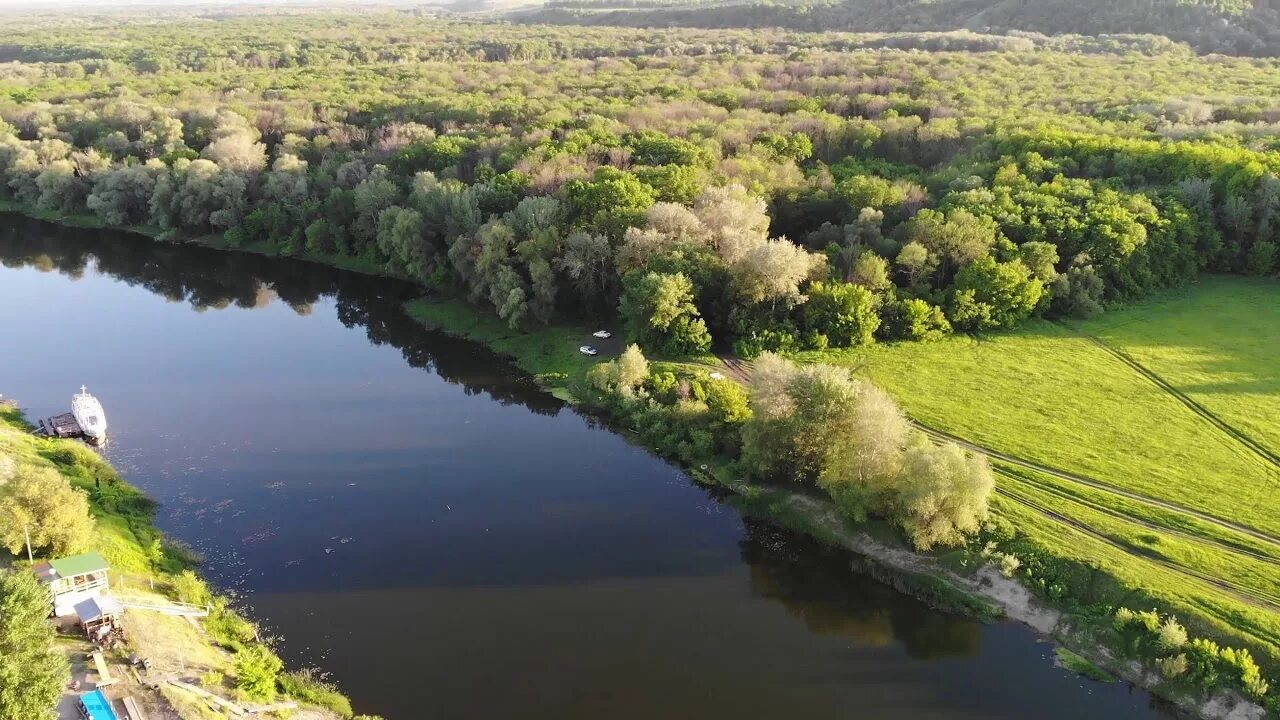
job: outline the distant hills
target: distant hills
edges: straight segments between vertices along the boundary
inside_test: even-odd
[[[1280,56],[1280,0],[844,0],[824,2],[674,2],[670,0],[553,0],[540,10],[522,15],[521,20],[562,24],[616,25],[647,27],[752,28],[776,27],[808,31],[827,30],[877,32],[970,30],[997,33],[1023,31],[1051,34],[1068,33],[1090,35],[1125,33],[1155,34],[1188,44],[1198,52],[1258,56]]]

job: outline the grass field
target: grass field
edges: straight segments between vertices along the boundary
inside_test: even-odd
[[[1276,280],[1208,277],[1191,288],[1168,293],[1147,302],[1109,314],[1084,327],[1108,345],[1120,349],[1215,414],[1276,453],[1280,453],[1280,289]]]
[[[1280,659],[1280,465],[1280,281],[1208,277],[1191,286],[1081,324],[1034,323],[1012,333],[804,354],[801,359],[847,364],[895,395],[916,421],[1014,458],[1018,463],[997,462],[995,512],[1055,554],[1104,568],[1128,587],[1221,634],[1243,638],[1269,649],[1272,663]]]

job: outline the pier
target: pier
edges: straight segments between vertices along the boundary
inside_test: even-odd
[[[42,434],[50,437],[65,438],[84,438],[84,432],[72,413],[66,413],[38,421],[38,431]]]

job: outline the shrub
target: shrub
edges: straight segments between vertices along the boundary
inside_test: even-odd
[[[256,628],[252,623],[240,616],[233,610],[227,607],[225,600],[216,599],[210,615],[205,619],[205,629],[211,639],[223,646],[233,650],[240,650],[257,640]]]
[[[212,594],[207,584],[191,570],[185,570],[171,581],[175,596],[181,602],[199,605],[206,605],[212,601]]]
[[[279,679],[282,690],[293,699],[305,702],[325,708],[345,718],[351,717],[353,712],[350,702],[335,686],[322,680],[317,670],[309,668],[284,674]]]
[[[1157,641],[1160,649],[1169,652],[1177,650],[1184,646],[1188,642],[1187,630],[1177,622],[1175,618],[1170,617],[1159,627]]]
[[[269,699],[275,696],[278,677],[283,667],[283,663],[277,655],[263,644],[252,644],[236,652],[234,659],[237,686],[247,697],[258,699]]]
[[[1020,560],[1015,555],[1009,554],[1002,554],[1000,561],[1000,568],[1003,575],[1010,578],[1014,577],[1022,564]]]
[[[1187,672],[1188,666],[1188,660],[1186,654],[1179,654],[1177,655],[1158,659],[1155,664],[1163,678],[1170,679],[1178,678]]]

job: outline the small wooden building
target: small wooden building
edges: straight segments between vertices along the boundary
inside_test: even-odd
[[[79,622],[88,637],[95,642],[101,641],[117,628],[124,610],[120,602],[108,595],[83,600],[75,605],[75,611]]]
[[[109,565],[100,554],[92,552],[35,564],[33,569],[40,581],[49,589],[54,615],[59,618],[76,614],[76,604],[88,599],[100,597],[108,588],[108,575]]]

